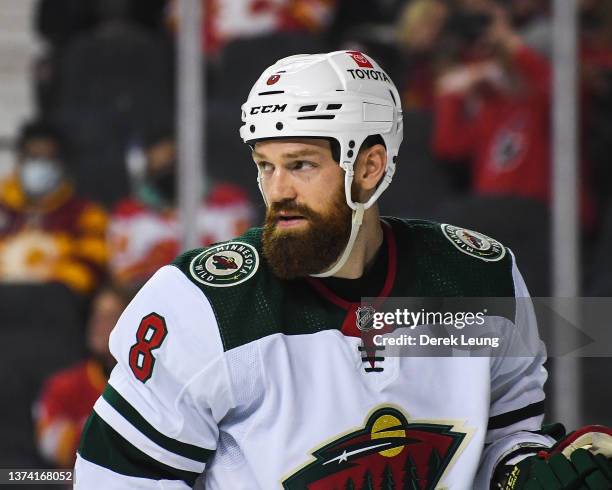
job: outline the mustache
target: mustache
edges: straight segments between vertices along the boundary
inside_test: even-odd
[[[292,212],[308,219],[316,219],[319,215],[308,207],[309,206],[299,204],[293,200],[289,201],[282,201],[274,203],[269,207],[267,214],[266,221],[271,222],[275,222],[280,219],[279,212]]]

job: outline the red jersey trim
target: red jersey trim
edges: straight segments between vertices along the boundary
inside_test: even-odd
[[[387,273],[384,285],[378,295],[374,306],[377,307],[381,305],[383,301],[387,298],[393,287],[395,282],[397,266],[397,247],[394,232],[389,224],[381,220],[384,235],[387,243],[388,259]],[[319,294],[332,303],[339,307],[348,311],[354,308],[356,304],[346,300],[338,296],[327,287],[318,279],[310,277],[306,279],[310,284]]]

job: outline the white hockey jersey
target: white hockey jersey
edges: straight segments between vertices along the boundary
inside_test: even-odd
[[[358,306],[334,295],[317,279],[281,281],[270,272],[260,248],[261,229],[254,229],[235,240],[185,254],[156,273],[125,310],[111,336],[110,348],[118,363],[85,428],[76,464],[75,489],[188,489],[202,473],[206,490],[326,489],[488,489],[495,464],[507,453],[524,445],[549,446],[552,440],[538,433],[543,418],[544,348],[540,341],[535,355],[523,357],[421,357],[387,356],[379,349],[373,356],[365,353],[355,314]],[[387,275],[380,297],[468,297],[491,296],[529,297],[511,253],[494,240],[476,232],[430,222],[384,218]],[[537,335],[535,320],[528,301],[518,302],[512,320]]]

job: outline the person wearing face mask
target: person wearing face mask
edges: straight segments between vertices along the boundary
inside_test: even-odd
[[[169,130],[161,130],[148,135],[145,141],[146,168],[142,180],[135,188],[133,195],[118,203],[111,215],[108,234],[110,255],[109,260],[111,275],[116,282],[126,287],[137,288],[149,279],[156,270],[172,261],[180,250],[181,225],[178,220],[177,169],[177,151],[173,133]],[[224,240],[246,230],[252,222],[252,206],[243,190],[234,184],[219,183],[212,186],[199,211],[196,223],[202,245]]]
[[[60,132],[52,125],[43,121],[34,121],[24,125],[17,139],[15,173],[0,185],[0,281],[7,283],[37,283],[60,282],[79,294],[89,294],[97,285],[106,263],[106,248],[105,237],[107,218],[105,211],[98,205],[77,195],[69,177],[69,170],[66,164],[66,146]]]

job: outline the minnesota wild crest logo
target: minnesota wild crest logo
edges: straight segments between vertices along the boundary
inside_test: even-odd
[[[225,287],[237,285],[251,278],[258,269],[259,259],[257,250],[249,244],[237,241],[234,241],[213,246],[205,250],[194,258],[190,265],[190,272],[193,278],[203,284],[216,287]]]
[[[341,437],[313,452],[314,460],[291,475],[282,482],[284,490],[433,490],[441,480],[451,463],[460,453],[469,438],[470,429],[460,430],[461,424],[447,421],[440,423],[424,421],[409,422],[400,410],[390,407],[384,407],[373,412],[367,419],[364,427]]]

